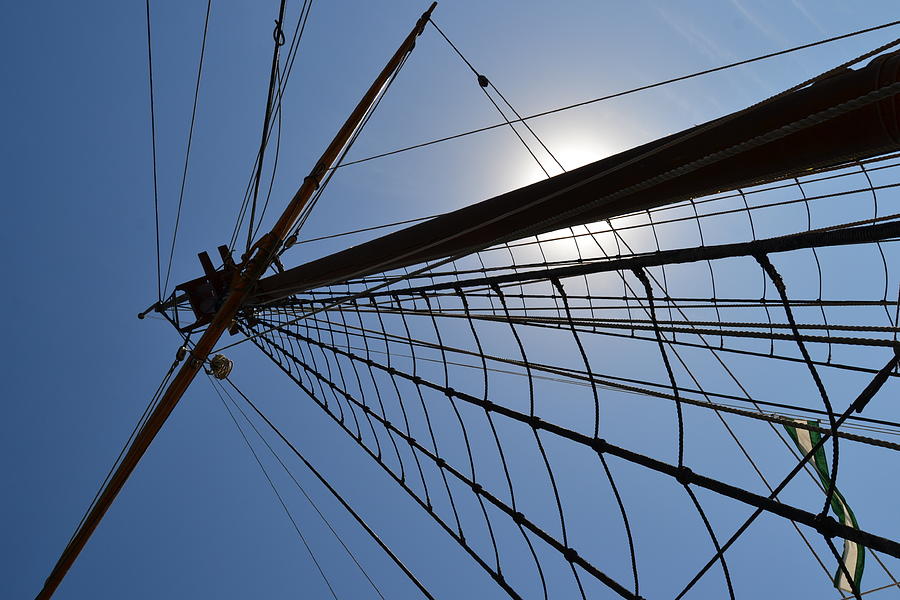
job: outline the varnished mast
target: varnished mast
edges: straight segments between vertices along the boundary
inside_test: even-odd
[[[162,396],[157,406],[137,435],[82,524],[62,553],[40,592],[37,596],[38,600],[50,599],[132,472],[190,384],[203,367],[210,353],[224,332],[228,329],[258,280],[268,268],[294,226],[301,212],[320,184],[322,179],[347,143],[384,86],[406,56],[413,48],[437,3],[435,1],[418,21],[358,104],[298,190],[271,231],[257,241],[248,258],[233,277],[229,293],[192,351]]]

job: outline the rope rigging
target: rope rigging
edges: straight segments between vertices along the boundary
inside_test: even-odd
[[[165,278],[162,286],[163,296],[167,293],[168,284],[171,273],[180,221],[190,158],[194,127],[195,122],[205,54],[211,7],[211,0],[208,0],[205,15],[199,60],[193,99],[190,122],[186,146],[184,163],[177,206],[176,215]]]
[[[156,126],[153,78],[152,55],[152,44],[150,10],[150,0],[146,0],[145,4],[146,10],[148,66],[149,109],[150,113],[152,162],[153,197],[155,224],[156,273],[158,302],[161,302],[163,297],[162,289],[160,239],[159,206],[157,173],[158,175],[156,147]]]
[[[727,539],[718,533],[694,490],[695,486],[722,493],[731,498],[751,503],[758,513],[770,512],[786,517],[830,581],[829,569],[817,545],[807,538],[799,526],[812,527],[824,535],[830,555],[842,565],[840,556],[830,539],[835,523],[828,517],[808,512],[801,515],[780,502],[770,503],[788,483],[770,484],[762,469],[726,422],[722,422],[767,486],[765,493],[754,496],[745,489],[734,489],[687,470],[683,443],[688,438],[686,422],[680,436],[678,460],[664,467],[648,457],[603,440],[600,433],[591,434],[589,429],[602,423],[602,418],[592,417],[584,433],[539,418],[535,403],[534,387],[557,381],[540,375],[541,370],[550,375],[578,379],[588,390],[617,389],[616,381],[606,379],[591,368],[589,362],[579,369],[548,368],[524,354],[521,360],[512,360],[487,349],[481,328],[501,324],[513,328],[522,345],[520,328],[528,330],[525,343],[533,344],[546,336],[535,332],[551,325],[562,333],[568,332],[576,348],[587,343],[579,338],[601,336],[603,326],[626,327],[634,331],[649,330],[652,335],[644,339],[623,333],[624,339],[653,341],[666,357],[668,348],[682,347],[691,342],[663,336],[673,333],[694,335],[703,340],[704,336],[737,333],[758,333],[762,339],[798,343],[801,347],[814,339],[801,331],[813,329],[827,332],[817,340],[830,345],[842,341],[835,333],[843,331],[878,332],[886,335],[885,346],[893,350],[894,323],[885,325],[862,322],[843,322],[831,311],[844,310],[861,310],[865,307],[882,308],[890,303],[879,293],[878,299],[849,300],[821,298],[801,299],[784,296],[756,300],[725,292],[713,293],[713,302],[703,295],[683,296],[666,293],[660,299],[663,305],[679,311],[683,308],[699,312],[715,307],[719,312],[716,319],[690,317],[683,313],[677,318],[662,319],[654,310],[655,296],[652,285],[660,285],[665,292],[665,284],[658,281],[652,283],[645,270],[682,262],[682,256],[690,256],[692,262],[710,261],[710,265],[741,256],[752,260],[768,249],[776,247],[786,256],[829,246],[843,236],[851,244],[844,246],[831,246],[838,249],[885,244],[898,236],[893,230],[893,219],[885,219],[884,235],[858,235],[862,230],[854,230],[855,226],[803,230],[795,234],[770,239],[760,238],[732,246],[729,251],[704,244],[697,249],[683,250],[654,249],[644,254],[631,249],[631,254],[597,260],[568,258],[549,265],[545,262],[502,264],[493,253],[505,246],[496,246],[464,259],[466,266],[458,265],[459,257],[445,262],[442,270],[432,263],[420,271],[407,272],[400,279],[388,273],[382,278],[366,277],[339,282],[298,294],[285,301],[259,307],[248,320],[245,335],[283,370],[358,443],[369,449],[371,456],[402,481],[408,480],[412,467],[394,445],[402,443],[410,446],[419,459],[431,459],[440,472],[462,481],[475,495],[478,502],[486,502],[498,508],[528,532],[526,539],[530,545],[547,544],[570,562],[575,593],[587,597],[584,576],[593,577],[624,597],[638,597],[637,566],[633,565],[634,578],[633,591],[622,586],[619,580],[588,559],[567,540],[567,523],[571,518],[569,503],[558,489],[553,485],[564,527],[558,537],[519,514],[510,503],[517,496],[515,478],[508,480],[502,473],[511,471],[504,467],[489,477],[474,461],[473,440],[464,433],[473,426],[472,416],[462,408],[466,404],[476,406],[488,415],[488,424],[504,417],[531,426],[540,446],[542,436],[552,434],[571,440],[582,440],[582,444],[594,450],[601,448],[600,457],[615,456],[671,476],[686,493],[715,552],[714,558],[699,574],[695,582],[714,564],[722,563],[725,586],[732,595],[735,584],[731,572],[732,565],[724,562],[725,554],[746,527]],[[435,416],[419,420],[438,408],[440,396],[461,404],[452,420],[459,424],[464,458],[458,466],[450,467],[445,457],[453,453],[444,444],[436,445]],[[823,440],[832,437],[867,444],[866,439],[840,430],[857,407],[865,404],[878,388],[890,379],[896,364],[896,358],[879,370],[865,392],[841,415],[828,409],[818,412],[825,417],[831,415],[831,425],[820,429]],[[624,297],[606,294],[592,294],[582,284],[571,293],[560,285],[563,278],[574,283],[581,274],[591,277],[591,289],[610,289],[595,278],[613,276],[633,268],[643,288],[643,295],[632,293]],[[714,395],[692,373],[696,388],[675,384],[674,363],[668,367],[671,392],[618,383],[619,392],[625,392],[626,385],[639,393],[666,397],[687,409],[705,402],[699,398]],[[497,400],[493,378],[513,374],[527,379],[533,406],[522,413]],[[721,413],[745,416],[774,425],[788,425],[796,418],[768,413],[752,395],[750,399],[758,410],[736,410],[720,403],[708,405],[721,419]],[[450,506],[457,505],[456,509],[433,517],[460,529],[455,538],[466,547],[466,530],[476,525],[465,521],[474,517],[461,511],[459,495],[448,491]],[[783,307],[789,315],[785,324],[768,318],[758,322],[751,319],[729,319],[728,312],[771,306]],[[493,545],[478,564],[496,581],[498,572],[504,573],[503,583],[512,585],[510,565],[504,565],[502,556]],[[452,345],[444,337],[453,327],[439,324],[450,319],[467,321],[473,337],[470,350]],[[600,316],[595,311],[624,310],[625,300],[650,312],[647,319]],[[480,386],[465,383],[469,378],[457,375],[455,384],[451,372],[458,367],[483,372]],[[784,356],[814,368],[819,366],[838,367],[843,363],[833,361],[830,355],[824,363],[807,355],[799,357]],[[887,546],[862,542],[876,562],[893,581],[893,577],[879,555],[879,549],[891,552]],[[418,491],[407,486],[407,493],[416,493],[426,507],[434,506],[436,490],[429,486]],[[542,586],[548,586],[547,576],[552,570],[545,562],[539,546],[534,546],[541,574]],[[421,418],[413,420],[413,399],[418,397],[429,406]],[[749,218],[752,208],[748,205],[737,213],[723,211],[710,217],[713,222],[730,214],[741,214]],[[396,403],[404,417],[400,426],[390,415],[389,400]],[[792,310],[819,310],[820,320],[813,319],[814,313],[804,312],[804,322],[797,322]],[[481,526],[488,532],[497,530],[498,524],[490,516]],[[577,237],[591,237],[573,232],[567,236],[559,232],[555,237],[571,242]],[[431,423],[432,434],[415,433],[416,422],[428,431],[427,422]],[[695,346],[717,353],[728,349],[709,346],[704,342]],[[799,458],[791,478],[803,468],[808,456]],[[630,530],[628,511],[620,511],[624,528]],[[885,448],[898,448],[895,443],[882,440],[873,442]],[[502,370],[491,367],[487,361],[498,361],[507,366]],[[460,362],[450,356],[471,356],[474,362]],[[674,226],[662,219],[645,226]],[[596,397],[588,403],[596,411],[602,404]],[[431,449],[417,441],[435,438]],[[503,587],[511,597],[523,597],[521,589],[511,592]],[[610,484],[621,502],[625,502],[612,479]],[[878,194],[888,193],[893,187],[879,186]],[[676,362],[686,369],[685,357],[678,355]],[[759,358],[776,357],[767,351],[758,353]],[[456,386],[462,384],[472,386],[472,391],[464,391]],[[516,295],[516,285],[528,286],[526,290]],[[392,460],[386,455],[387,448],[395,448]],[[586,358],[591,352],[586,344],[581,351]],[[501,456],[508,453],[501,442],[498,449]],[[727,291],[726,281],[720,280],[717,286]],[[433,341],[427,341],[424,336],[430,328]],[[377,408],[366,401],[366,397],[377,401]],[[505,489],[506,501],[496,494]],[[522,304],[510,306],[509,302],[514,298]],[[539,239],[521,248],[541,244]],[[823,263],[819,277],[827,276]],[[833,473],[837,473],[837,461],[832,461]],[[773,194],[784,186],[771,186]],[[402,345],[407,347],[406,353],[397,352]],[[697,203],[710,202],[709,198],[700,198]],[[627,243],[625,239],[614,236],[613,240]],[[632,532],[626,537],[636,544]],[[827,487],[822,492],[827,500],[829,492]],[[495,491],[485,493],[491,484]],[[368,422],[369,434],[362,427]],[[803,186],[810,184],[801,182],[793,184]],[[780,291],[777,284],[770,290]],[[813,264],[818,260],[809,254]],[[775,333],[786,329],[791,333]],[[614,466],[606,463],[604,470]],[[432,372],[433,379],[424,374]],[[810,208],[816,203],[805,203]],[[868,227],[881,227],[879,223]]]
[[[900,21],[893,21],[884,24],[855,31],[849,33],[786,49],[781,51],[770,53],[669,79],[576,103],[544,111],[509,121],[475,129],[366,157],[346,162],[340,166],[345,167],[406,152],[507,126],[517,122],[524,122],[565,111],[659,87],[695,78],[764,60],[823,45],[864,34],[900,25]]]
[[[247,436],[231,408],[222,395],[219,388],[213,383],[213,388],[221,401],[228,414],[253,457],[281,506],[310,557],[333,599],[338,600],[338,597],[331,582],[325,573],[320,563],[283,498]]]
[[[246,246],[245,252],[249,252],[253,242],[254,226],[259,188],[265,156],[265,151],[268,144],[268,138],[273,101],[276,90],[276,83],[279,78],[280,47],[284,45],[285,41],[282,25],[284,18],[286,0],[281,0],[278,15],[273,32],[274,48],[262,130],[262,135],[255,172]],[[279,142],[280,138],[280,112],[279,114]],[[273,166],[273,178],[275,170]]]
[[[274,122],[280,130],[283,111],[283,98],[292,72],[313,4],[312,0],[305,0],[301,6],[300,13],[291,38],[291,43],[288,50],[285,69],[281,69],[280,64],[276,64],[277,80],[277,86],[274,103]],[[256,171],[261,164],[259,150],[253,163],[241,204],[228,246],[231,251],[235,249],[251,199],[251,191],[257,175]],[[272,190],[277,169],[280,146],[280,133],[276,134],[276,150],[265,203],[259,220],[261,221],[267,207]],[[270,129],[264,133],[267,146],[272,134]]]
[[[899,583],[891,572],[900,547],[871,505],[862,508],[859,522],[843,518],[835,507],[857,506],[866,489],[847,475],[867,456],[900,451],[900,425],[884,401],[900,382],[900,295],[893,299],[900,238],[900,187],[896,141],[835,154],[814,154],[797,141],[830,131],[896,104],[900,83],[886,78],[820,100],[814,93],[838,78],[899,57],[882,53],[900,43],[900,38],[743,110],[595,164],[568,172],[529,125],[532,119],[895,26],[892,22],[524,117],[425,12],[367,95],[308,177],[274,231],[258,238],[273,189],[280,153],[283,99],[313,1],[304,1],[282,65],[286,1],[280,2],[260,144],[222,268],[204,267],[211,288],[217,272],[232,276],[205,322],[189,291],[163,302],[174,255],[203,66],[211,1],[207,9],[167,277],[161,278],[149,0],[147,30],[157,247],[158,311],[178,329],[184,344],[87,510],[45,588],[51,593],[150,442],[176,403],[164,391],[173,380],[185,390],[193,375],[175,368],[203,370],[334,599],[338,586],[261,457],[260,441],[309,503],[377,596],[388,596],[322,512],[279,452],[288,449],[427,599],[434,597],[423,574],[416,575],[284,433],[230,379],[234,363],[221,352],[249,341],[300,390],[283,400],[319,409],[506,595],[512,598],[591,597],[684,597],[713,569],[722,571],[719,594],[737,598],[753,574],[753,565],[732,549],[761,515],[778,524],[772,551],[807,551],[839,595],[861,596]],[[548,178],[520,202],[496,202],[474,219],[459,219],[460,211],[301,240],[300,232],[338,168],[508,125]],[[401,70],[428,22],[466,65],[504,123],[349,162],[348,154]],[[399,226],[413,226],[290,270],[279,259],[291,246]],[[786,162],[720,181],[708,173],[768,153]],[[873,559],[865,579],[837,549],[835,536]],[[757,124],[754,118],[797,93],[811,102]],[[276,142],[264,204],[257,207],[272,137]],[[246,228],[246,254],[238,265],[229,254]],[[648,552],[669,532],[675,541],[665,555]],[[563,173],[552,178],[540,154],[547,154]],[[185,311],[194,311],[199,327],[181,327]],[[218,346],[225,329],[238,338]],[[738,510],[737,528],[722,516]],[[707,143],[730,126],[734,135]],[[453,218],[458,226],[428,230]],[[848,68],[882,54],[860,70]],[[516,124],[539,143],[533,148]],[[801,487],[801,470],[814,482]]]

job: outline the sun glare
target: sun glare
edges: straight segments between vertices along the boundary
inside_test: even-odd
[[[562,143],[548,143],[549,150],[553,153],[553,157],[539,148],[535,153],[548,173],[552,176],[562,173],[557,160],[566,171],[571,170],[601,159],[613,154],[608,146],[595,139],[577,136],[567,136]],[[527,159],[522,158],[511,174],[510,182],[513,187],[521,187],[546,178],[546,174],[531,157]]]
[[[568,141],[560,146],[558,150],[554,150],[555,155],[565,169],[570,170],[601,159],[607,157],[612,153],[597,140],[583,139]]]

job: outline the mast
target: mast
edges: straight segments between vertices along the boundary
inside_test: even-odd
[[[303,209],[321,183],[322,179],[348,142],[386,83],[415,45],[415,40],[422,32],[437,2],[433,2],[420,18],[365,94],[293,197],[272,229],[255,243],[233,277],[228,295],[199,340],[162,396],[157,406],[137,435],[81,525],[61,555],[36,598],[40,600],[49,599],[55,591],[157,434],[187,389],[207,360],[210,353],[224,332],[228,329],[256,283],[270,266]]]

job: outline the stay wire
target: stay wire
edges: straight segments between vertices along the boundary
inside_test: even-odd
[[[192,143],[193,134],[203,68],[211,7],[212,0],[208,0],[206,10],[199,62],[193,100],[191,116],[181,183],[174,227],[165,280],[162,289],[166,292],[171,273],[182,209]]]
[[[746,59],[641,86],[584,101],[529,115],[517,120],[511,120],[512,123],[523,122],[615,98],[620,97],[717,72],[822,45],[883,29],[900,25],[900,21],[894,21],[887,23],[824,39],[814,42]],[[471,130],[374,155],[345,163],[339,166],[345,167],[413,150],[507,126],[509,124],[504,122]]]
[[[380,91],[376,99],[368,109],[347,143],[342,150],[335,165],[340,166],[386,95],[388,91],[405,65],[411,54],[411,50],[402,59]],[[313,209],[327,187],[335,173],[335,169],[331,168],[318,188],[314,196],[304,209],[288,239],[296,237],[311,214]],[[281,249],[279,256],[291,246],[287,245]]]
[[[305,29],[312,6],[312,0],[305,0],[301,8],[297,23],[295,26],[288,52],[287,65],[281,87],[278,92],[275,104],[275,115],[280,114],[283,110],[283,100],[287,85],[290,79],[298,52],[303,33]],[[257,152],[250,172],[242,201],[229,243],[229,251],[234,251],[250,203],[251,192],[259,157]]]
[[[282,73],[279,64],[278,73],[278,81],[276,113],[278,121],[275,155],[266,197],[257,226],[253,233],[253,237],[257,236],[270,201],[278,166],[278,160],[280,153],[281,134],[282,122],[284,112],[281,108],[284,89],[293,66],[294,60],[304,33],[312,6],[312,0],[304,0],[301,8],[300,15],[293,39],[288,51],[288,70],[286,76],[282,77]]]
[[[334,599],[339,600],[331,583],[325,574],[320,564],[284,500],[259,457],[255,449],[250,442],[232,411],[217,387],[210,377],[210,382],[213,388],[236,427],[245,443],[277,498],[320,574]]]
[[[427,387],[463,400],[468,404],[483,407],[522,422],[533,422],[534,426],[597,449],[602,452],[607,452],[670,476],[680,481],[695,484],[758,507],[759,512],[765,510],[816,528],[826,525],[833,532],[848,539],[859,541],[864,539],[866,544],[885,549],[894,556],[898,555],[897,544],[869,533],[848,528],[832,520],[821,525],[814,515],[803,510],[771,501],[771,496],[767,498],[711,479],[655,460],[560,426],[533,419],[519,412],[494,403],[486,403],[471,395],[422,380]],[[441,461],[440,466],[472,488],[474,492],[482,495],[510,515],[521,519],[493,495],[476,485],[458,470]],[[589,569],[591,565],[580,560],[575,552],[544,536],[544,532],[527,524],[530,529],[562,552],[572,552],[571,557],[577,560],[585,569]],[[353,360],[358,360],[382,370],[388,368],[360,356],[336,351]],[[402,437],[406,437],[380,415],[374,415],[382,425]],[[278,351],[302,368],[309,370],[308,366],[300,364],[297,358],[280,347]],[[871,397],[878,389],[871,385],[853,405],[857,405],[866,397]],[[420,451],[430,454],[413,439],[405,441]],[[272,358],[290,376],[290,370],[284,366],[282,360]],[[897,363],[896,357],[885,368],[892,369]],[[396,374],[406,378],[412,376],[395,370]],[[319,379],[323,376],[314,370],[310,373]],[[268,354],[257,337],[255,343]],[[591,571],[593,575],[602,577],[602,573]],[[799,470],[805,462],[801,461],[795,472]],[[624,596],[631,597],[626,590],[622,590]],[[271,340],[266,340],[267,345],[272,345]],[[348,396],[349,401],[357,402]],[[317,342],[307,338],[310,343]],[[431,457],[434,461],[440,457]],[[880,378],[887,378],[884,373]],[[522,523],[529,523],[526,518]]]
[[[675,401],[674,395],[628,384],[661,388],[672,385],[593,372],[588,372],[540,363],[528,363],[485,353],[483,357],[493,362],[526,368],[526,373],[488,368],[492,372],[523,375],[531,378],[570,383],[587,387],[594,381],[598,386]],[[796,425],[793,418],[816,419],[826,415],[825,411],[808,407],[764,401],[757,398],[750,398],[678,386],[679,391],[713,397],[793,411],[793,415],[787,413],[767,412],[757,407],[757,411],[749,411],[733,405],[716,404],[712,402],[681,398],[682,403],[711,408],[756,419],[794,426],[815,431],[830,431],[817,427]],[[848,420],[875,425],[849,425],[844,428],[897,435],[898,423],[856,416],[850,416]],[[374,331],[346,325],[340,330],[334,330],[335,323],[328,321],[322,322],[318,319],[311,319],[315,324],[314,329],[322,328],[331,333],[351,334],[362,339],[384,339]],[[885,440],[865,438],[840,431],[831,434],[851,440],[900,451],[900,445]],[[394,343],[407,343],[424,349],[438,349],[436,344],[410,337],[404,337],[393,334],[385,334]],[[465,356],[479,357],[479,353],[452,346],[445,346],[446,351]],[[438,360],[405,355],[398,356],[429,362],[442,363]],[[479,368],[472,364],[447,361],[450,365],[473,368]],[[279,326],[268,319],[256,317],[259,322],[276,328]],[[530,375],[531,369],[553,375],[557,377]],[[658,341],[654,338],[626,336],[631,338],[651,342]],[[517,322],[513,317],[503,321],[512,326]],[[357,350],[362,349],[351,345],[345,345],[345,350]],[[401,318],[406,314],[422,314],[400,312]]]
[[[286,0],[281,0],[278,18],[275,23],[275,28],[273,32],[274,45],[264,118],[259,151],[253,187],[252,200],[248,227],[246,251],[249,252],[252,242],[260,182],[265,158],[265,151],[268,145],[270,124],[272,114],[273,98],[275,94],[276,85],[279,81],[278,70],[280,59],[280,49],[285,41],[282,28],[285,10]]]
[[[149,104],[150,111],[152,158],[153,194],[155,221],[156,272],[157,280],[158,301],[162,302],[162,290],[159,213],[157,167],[156,142],[155,113],[152,59],[151,25],[150,14],[150,0],[146,0],[147,47],[148,55]]]
[[[255,403],[238,388],[231,379],[225,379],[232,388],[282,441],[350,514],[385,552],[423,594],[429,600],[434,600],[433,596],[387,545],[381,539],[327,480],[300,452],[284,435],[272,421],[257,407]]]
[[[259,429],[224,386],[220,383],[213,381],[213,383],[218,385],[233,407],[238,411],[245,421],[253,430],[259,439],[265,445],[272,457],[276,460],[332,534],[345,551],[364,577],[382,600],[386,599],[361,563],[329,521],[303,486],[298,480]]]
[[[283,118],[283,112],[279,110],[276,113],[275,118],[277,123],[276,128],[276,135],[275,152],[265,200],[259,215],[256,228],[253,232],[252,237],[256,237],[261,227],[270,202],[274,187],[274,183],[277,172],[280,154]],[[278,71],[279,82],[278,86],[279,92],[282,88],[282,74],[279,66]]]
[[[407,436],[382,415],[370,410],[369,414],[384,428],[421,454],[473,493],[483,498],[515,521],[519,522],[532,533],[562,554],[567,562],[582,569],[623,597],[638,600],[627,589],[577,553],[575,549],[568,547],[525,516],[512,510],[510,506],[437,454],[432,452],[415,439]],[[255,337],[252,342],[271,358],[296,383],[348,433],[353,434],[325,403],[315,397],[308,388],[262,345],[263,341],[306,371],[310,375],[342,395],[351,403],[362,408],[366,404],[337,387],[314,368],[301,362],[298,358],[267,338]],[[431,514],[435,519],[512,598],[520,597],[507,580],[484,561],[467,542],[464,536],[452,531],[431,507],[426,507],[421,500],[387,464],[362,441],[353,437],[361,447]],[[432,389],[439,389],[445,395],[483,406],[489,406],[491,410],[500,410],[497,405],[483,403],[461,392],[422,380],[421,384]],[[347,357],[383,371],[386,367],[369,359],[355,355]],[[409,379],[409,374],[394,370],[397,375]],[[307,338],[307,343],[318,344],[314,339]]]
[[[479,72],[435,22],[429,17],[429,22],[467,66],[475,76],[482,91],[523,145],[548,179],[551,175],[544,165],[507,116],[503,110],[487,91],[488,85],[494,90],[516,117],[526,128],[563,171],[566,170],[526,122],[522,121],[521,116],[510,103],[486,76]]]
[[[689,173],[723,158],[769,143],[788,134],[831,119],[896,93],[900,83],[887,85],[846,102],[841,103],[784,126],[666,172],[612,194],[542,220],[534,225],[525,227],[509,234],[506,238],[515,239],[532,235],[534,231],[546,230],[556,223],[589,210],[602,201],[609,201]],[[636,156],[623,163],[594,175],[583,181],[510,210],[486,222],[459,231],[421,246],[417,251],[426,250],[446,241],[455,239],[470,231],[485,227],[501,219],[520,213],[529,208],[549,201],[563,193],[570,191],[662,151],[676,143],[696,136],[711,127],[709,123],[646,153]],[[900,43],[899,39],[849,61],[838,67],[792,87],[755,105],[723,118],[725,121],[732,120],[754,108],[766,105],[787,94],[828,76],[836,70],[853,64],[886,48]],[[413,272],[397,277],[394,281],[401,281],[443,265],[484,248],[485,243],[461,250],[453,256],[443,258],[434,263],[427,263]],[[353,295],[357,297],[388,286],[392,282],[385,282]],[[220,351],[244,342],[246,338],[219,348]],[[400,260],[416,251],[411,251],[394,258]],[[325,306],[311,314],[325,310]],[[494,240],[498,244],[504,240]]]
[[[628,461],[756,507],[759,513],[766,511],[849,540],[861,543],[900,558],[900,543],[861,529],[857,529],[799,508],[772,500],[772,495],[766,497],[658,460],[626,449],[577,431],[539,419],[532,418],[517,410],[492,402],[485,402],[468,393],[425,380],[420,380],[420,384],[443,394],[452,396],[470,405],[486,408],[508,418],[531,425],[556,435],[622,458]],[[885,366],[838,420],[838,425],[843,424],[849,414],[869,400],[877,393],[887,379],[887,375],[900,361],[899,352]],[[775,490],[776,495],[802,469],[806,461],[831,435],[826,431],[818,443]],[[381,415],[374,415],[382,425],[421,451],[428,453],[416,440],[410,440]],[[369,359],[334,348],[329,348],[333,352],[384,371],[385,366]],[[266,338],[267,345],[274,345],[283,355],[304,368],[298,358]],[[466,480],[467,476],[445,462],[440,465],[455,477]],[[506,512],[497,498],[480,488],[473,488],[474,492],[484,494],[486,498]],[[411,374],[394,369],[394,373],[406,379],[411,379]],[[306,336],[299,336],[306,342],[318,345],[316,341]],[[723,551],[736,539],[737,535],[723,546]],[[310,374],[321,379],[321,374],[314,370]],[[275,362],[290,374],[280,361]],[[587,569],[590,564],[578,563]],[[465,481],[466,485],[472,487],[471,482]]]
[[[357,442],[358,446],[376,462],[422,509],[426,511],[445,532],[460,545],[479,566],[511,597],[517,599],[521,598],[514,588],[481,557],[462,534],[436,512],[434,506],[425,502],[408,483],[395,472],[383,459],[381,452],[368,446],[362,438],[357,437],[348,425],[309,387],[300,379],[299,373],[294,373],[290,367],[286,367],[276,356],[275,351],[282,353],[296,364],[311,381],[314,376],[320,384],[325,379],[319,372],[305,364],[277,344],[264,337],[255,337],[251,342],[271,359],[295,383],[346,433]],[[369,408],[363,400],[356,399],[346,391],[330,387],[334,384],[325,380],[325,384],[345,397],[346,401],[355,405],[363,410],[368,418],[372,419],[391,433],[395,434],[432,461],[436,461],[437,453],[425,448],[413,438],[407,437],[395,427]],[[448,472],[452,475],[459,474],[444,462],[438,469],[445,478]]]

